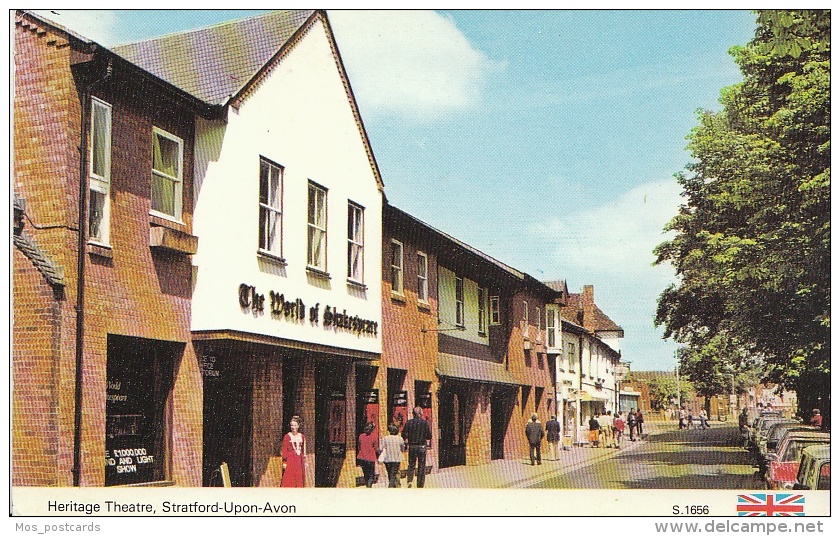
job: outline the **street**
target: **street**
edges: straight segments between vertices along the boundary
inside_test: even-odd
[[[528,487],[533,488],[573,489],[578,488],[611,489],[763,489],[762,481],[753,478],[754,470],[751,466],[748,453],[738,445],[736,425],[728,423],[713,423],[710,429],[677,430],[675,423],[663,422],[643,441],[632,443],[625,437],[621,449],[614,451],[614,455],[597,460],[592,464],[542,480]]]
[[[645,437],[644,441],[630,442],[626,435],[620,449],[591,448],[587,446],[576,447],[560,453],[560,460],[552,460],[544,443],[542,465],[531,466],[526,453],[512,459],[496,460],[484,465],[451,467],[427,476],[426,486],[430,488],[497,488],[544,489],[763,489],[763,482],[753,478],[754,469],[751,465],[748,453],[738,444],[736,424],[729,422],[711,422],[711,428],[679,431],[675,422],[667,421],[645,422]]]

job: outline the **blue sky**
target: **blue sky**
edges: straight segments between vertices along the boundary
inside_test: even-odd
[[[675,344],[663,340],[652,324],[658,295],[675,278],[670,267],[651,267],[653,247],[667,238],[660,232],[682,201],[673,175],[689,163],[685,137],[696,124],[696,109],[718,109],[719,89],[738,82],[742,76],[727,51],[733,45],[744,45],[753,35],[756,17],[748,11],[486,11],[329,11],[330,19],[392,204],[539,279],[566,279],[572,293],[592,283],[597,305],[626,330],[621,352],[636,371],[673,369]],[[78,32],[108,46],[252,15],[256,11],[61,11],[51,17]]]

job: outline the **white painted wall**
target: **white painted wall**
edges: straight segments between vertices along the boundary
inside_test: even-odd
[[[325,28],[319,20],[237,109],[229,109],[227,122],[196,121],[196,192],[193,232],[199,237],[198,253],[193,257],[195,279],[192,306],[192,330],[227,329],[381,353],[381,221],[382,199],[331,50]],[[283,202],[283,253],[287,266],[258,255],[259,193],[259,160],[262,156],[284,167]],[[331,279],[316,278],[307,272],[307,215],[308,183],[310,179],[327,188],[327,269]],[[366,291],[347,284],[347,221],[348,199],[364,207],[364,280]],[[284,294],[286,300],[302,299],[307,309],[319,303],[319,324],[286,320],[285,316],[273,317],[269,310],[269,294],[271,290]],[[378,323],[377,335],[359,335],[345,330],[325,329],[322,316],[327,305]],[[260,315],[239,306],[238,289],[241,283],[252,285],[265,297],[265,310]]]
[[[464,308],[465,312],[464,323],[465,330],[446,331],[447,335],[489,346],[489,338],[485,336],[480,336],[478,332],[478,283],[464,277]],[[456,317],[455,284],[456,273],[438,265],[438,313],[442,324],[440,329],[447,329],[454,328],[456,324]],[[486,330],[489,330],[489,298],[485,297],[486,301],[485,310]]]

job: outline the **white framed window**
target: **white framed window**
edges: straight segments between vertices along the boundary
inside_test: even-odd
[[[283,173],[283,167],[261,157],[260,161],[259,180],[260,189],[259,194],[259,249],[270,254],[282,257],[282,235],[283,227],[282,223]]]
[[[107,103],[95,98],[91,98],[91,120],[89,142],[89,204],[88,237],[90,241],[102,244],[109,244],[110,212],[111,153],[112,133],[112,107]]]
[[[183,140],[157,127],[153,127],[152,140],[152,169],[151,208],[153,212],[164,217],[180,221],[182,215],[183,181]]]
[[[478,287],[477,293],[478,303],[478,330],[479,334],[486,334],[487,330],[487,293],[486,288]]]
[[[428,257],[425,253],[418,251],[417,255],[418,267],[418,289],[417,293],[419,302],[428,303]]]
[[[523,336],[528,339],[530,335],[529,324],[529,316],[528,305],[527,301],[522,301],[523,309]]]
[[[567,342],[567,354],[569,366],[569,373],[576,373],[576,363],[577,359],[576,354],[576,345],[572,342]]]
[[[351,280],[356,282],[363,283],[364,279],[364,209],[359,205],[352,202],[348,202],[348,228],[347,277]]]
[[[490,325],[500,325],[500,303],[499,296],[490,296]]]
[[[536,335],[536,340],[541,342],[541,334],[542,330],[541,319],[541,310],[538,306],[535,310]]]
[[[455,324],[460,327],[464,327],[464,289],[463,278],[456,276],[455,281]]]
[[[555,319],[555,310],[547,308],[546,313],[546,319],[547,341],[548,346],[552,348],[556,347]]]
[[[310,181],[309,185],[308,208],[308,266],[325,272],[327,268],[327,190],[320,186]]]
[[[403,245],[401,242],[392,239],[391,244],[391,288],[392,292],[401,295],[404,293],[404,275],[403,252]]]

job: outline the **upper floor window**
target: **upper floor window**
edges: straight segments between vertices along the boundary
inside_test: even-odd
[[[555,309],[547,309],[546,312],[547,345],[552,348],[556,347],[555,319]]]
[[[541,340],[541,310],[538,306],[535,310],[536,335],[536,340],[539,341]]]
[[[455,322],[457,326],[462,327],[464,326],[464,291],[463,278],[456,276],[455,281]]]
[[[347,277],[352,280],[358,282],[363,282],[364,246],[364,208],[349,201],[348,206],[348,266]]]
[[[109,243],[111,147],[112,133],[112,107],[103,101],[91,98],[91,112],[89,168],[89,208],[88,237],[92,241],[104,244]]]
[[[574,373],[576,372],[576,345],[572,342],[567,342],[567,354],[569,366],[569,372]]]
[[[500,324],[500,305],[499,296],[490,296],[490,325],[496,325]]]
[[[308,212],[308,266],[320,270],[326,271],[327,267],[327,190],[311,181],[309,187]]]
[[[264,251],[282,257],[282,203],[283,181],[283,168],[261,157],[260,161],[259,182],[260,187],[259,196],[259,248]]]
[[[417,290],[418,301],[424,303],[428,303],[428,258],[426,254],[422,252],[417,252],[418,270],[418,292]]]
[[[391,244],[391,288],[392,292],[402,295],[404,291],[403,285],[404,279],[403,252],[403,243],[392,239]]]
[[[487,328],[487,292],[485,288],[479,287],[477,292],[478,302],[478,330],[479,334],[486,334]]]
[[[182,210],[183,184],[183,140],[159,128],[153,127],[153,134],[151,206],[152,211],[177,220],[181,220]]]
[[[523,336],[527,339],[529,336],[529,316],[528,305],[527,301],[523,301]]]

